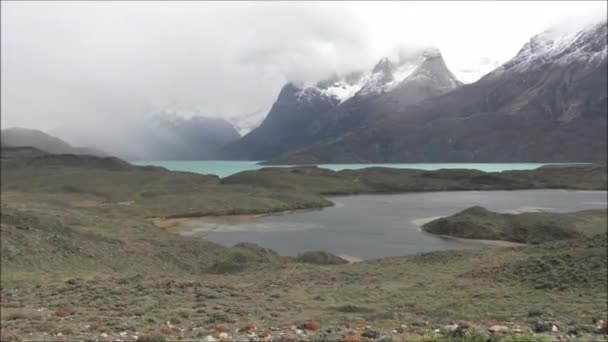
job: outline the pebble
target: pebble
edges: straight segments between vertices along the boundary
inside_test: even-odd
[[[216,340],[213,336],[209,335],[207,335],[204,339],[203,341],[208,342],[215,342]]]
[[[219,334],[218,337],[223,340],[228,340],[230,338],[228,334],[229,333],[223,332]]]

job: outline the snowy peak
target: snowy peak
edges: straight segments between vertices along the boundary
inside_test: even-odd
[[[421,81],[431,82],[435,87],[443,89],[453,89],[464,84],[458,80],[452,72],[448,68],[439,50],[437,49],[428,49],[423,52],[424,62],[413,71],[402,83],[407,83]]]
[[[503,65],[499,71],[510,70],[518,72],[524,72],[532,70],[549,63],[554,63],[565,64],[575,62],[581,62],[593,67],[606,58],[607,52],[607,26],[606,21],[589,26],[589,27],[574,33],[566,33],[555,30],[551,30],[545,31],[531,38],[522,48],[515,57]]]
[[[434,47],[423,50],[411,57],[397,61],[393,61],[386,57],[381,58],[369,72],[354,72],[341,77],[333,75],[324,80],[317,82],[314,86],[297,88],[291,84],[286,85],[281,92],[280,97],[289,93],[295,95],[300,102],[311,102],[316,97],[321,97],[337,105],[353,97],[359,98],[372,95],[388,93],[399,87],[405,81],[412,81],[412,76],[436,79],[444,87],[453,88],[462,84],[448,69],[439,50]]]

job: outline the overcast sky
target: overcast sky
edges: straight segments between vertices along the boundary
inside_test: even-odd
[[[227,115],[245,114],[270,107],[282,85],[288,81],[314,81],[336,72],[341,73],[373,66],[378,59],[420,46],[434,45],[441,50],[448,65],[459,78],[470,82],[512,57],[531,36],[553,26],[573,28],[606,18],[606,1],[477,2],[324,2],[116,2],[112,1],[20,2],[1,1],[1,35],[2,127],[19,126],[49,130],[64,125],[118,125],[125,115],[140,115],[148,110],[176,105],[185,108],[197,108],[209,115]]]

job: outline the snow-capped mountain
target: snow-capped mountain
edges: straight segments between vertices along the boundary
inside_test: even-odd
[[[573,62],[582,62],[586,63],[591,67],[596,67],[606,58],[607,54],[606,46],[607,28],[606,22],[601,22],[588,27],[580,31],[571,33],[567,33],[554,29],[545,31],[531,38],[520,50],[517,55],[499,68],[493,73],[499,73],[507,71],[516,72],[526,72],[546,64],[566,65]]]
[[[439,50],[435,48],[430,48],[422,51],[417,57],[402,60],[397,62],[391,60],[387,57],[383,57],[370,71],[358,71],[350,73],[341,78],[335,75],[325,80],[320,81],[314,85],[302,88],[299,95],[300,101],[308,101],[309,96],[326,96],[336,100],[338,104],[356,96],[360,97],[370,95],[386,93],[391,91],[400,84],[426,60],[433,57],[441,57]]]
[[[327,138],[364,125],[378,115],[390,110],[401,109],[405,106],[412,105],[427,98],[452,90],[462,85],[448,69],[439,50],[434,48],[423,50],[407,59],[393,61],[386,57],[381,59],[368,71],[357,71],[341,76],[336,75],[308,86],[303,86],[291,83],[284,86],[270,111],[261,125],[235,143],[228,146],[224,149],[227,158],[256,160],[272,158],[283,152],[306,145],[321,139]]]
[[[274,161],[282,163],[383,162],[541,162],[605,161],[608,142],[607,136],[608,90],[608,34],[606,21],[588,27],[578,32],[563,34],[557,31],[548,31],[532,37],[513,58],[476,82],[455,89],[400,111],[389,111],[382,119],[369,122],[366,126],[285,154]],[[450,78],[446,72],[440,73],[447,77],[440,83],[449,84]]]

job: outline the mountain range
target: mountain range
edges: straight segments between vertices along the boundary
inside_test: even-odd
[[[464,84],[449,70],[440,51],[433,47],[410,52],[394,60],[382,58],[372,68],[329,77],[313,84],[288,83],[283,86],[267,115],[261,109],[244,115],[221,118],[198,115],[197,111],[159,110],[151,115],[122,117],[119,121],[89,125],[87,129],[65,126],[50,132],[64,141],[39,131],[14,128],[2,131],[2,145],[28,145],[53,153],[108,154],[131,160],[202,160],[217,159],[262,160],[269,164],[436,162],[577,162],[606,160],[608,103],[607,74],[607,25],[605,21],[573,33],[546,31],[534,36],[508,61],[474,83]],[[93,148],[74,148],[70,143]]]
[[[438,49],[427,49],[406,59],[395,61],[383,58],[369,72],[358,72],[321,81],[311,86],[299,86],[291,82],[284,86],[262,124],[240,139],[222,149],[222,157],[232,159],[268,160],[272,163],[297,164],[343,162],[548,162],[593,161],[606,160],[607,76],[607,38],[606,21],[573,33],[547,31],[531,38],[512,59],[472,84],[464,84],[453,76]]]
[[[198,116],[187,118],[182,117],[173,112],[160,111],[149,116],[124,118],[117,122],[107,125],[89,125],[85,131],[78,126],[66,126],[58,127],[49,134],[35,130],[20,128],[2,130],[2,144],[8,146],[32,146],[47,152],[54,153],[89,154],[96,155],[110,155],[129,160],[209,160],[218,158],[217,150],[226,144],[237,140],[240,136],[236,129],[227,121],[223,119]],[[91,148],[75,148],[67,142],[76,142],[82,146],[86,146]]]

